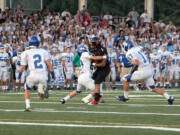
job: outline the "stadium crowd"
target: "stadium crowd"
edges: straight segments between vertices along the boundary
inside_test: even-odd
[[[68,65],[65,61],[67,53],[72,55],[68,59],[71,63],[79,46],[88,46],[90,40],[94,37],[98,37],[102,45],[107,48],[109,53],[113,53],[112,57],[114,61],[110,59],[111,67],[113,68],[121,74],[121,67],[124,66],[119,58],[119,54],[124,53],[124,48],[129,45],[140,46],[147,54],[152,62],[151,55],[158,55],[165,51],[166,53],[165,61],[160,55],[157,61],[159,65],[153,64],[155,73],[159,69],[159,75],[155,78],[157,81],[157,85],[164,87],[171,86],[173,78],[175,79],[176,87],[178,87],[180,68],[180,58],[179,54],[180,46],[180,28],[175,26],[171,20],[168,25],[164,24],[160,19],[158,22],[154,22],[146,10],[140,16],[134,7],[129,13],[125,23],[117,16],[112,16],[109,11],[105,15],[101,15],[94,21],[84,6],[82,11],[77,11],[77,15],[72,15],[67,8],[63,13],[54,12],[50,12],[47,10],[40,11],[26,15],[20,4],[15,11],[7,8],[5,11],[0,10],[0,80],[1,90],[6,91],[8,88],[9,81],[13,81],[13,88],[16,89],[23,86],[24,81],[23,76],[21,81],[17,80],[18,65],[20,67],[20,55],[23,51],[28,49],[29,41],[33,35],[37,36],[40,42],[40,47],[48,51],[52,57],[52,64],[55,70],[56,78],[55,83],[63,82],[65,77],[65,88],[70,88],[70,82],[73,77],[74,71],[78,72],[78,67],[74,67],[72,64]],[[112,87],[115,88],[115,82],[117,73],[111,73]],[[178,56],[178,61],[174,65],[173,57],[174,55]],[[159,84],[158,82],[160,78],[161,82]],[[172,68],[173,72],[169,73]],[[27,72],[23,74],[26,76]]]

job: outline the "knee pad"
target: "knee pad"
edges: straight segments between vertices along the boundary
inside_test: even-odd
[[[27,84],[26,82],[25,84],[25,90],[31,90],[31,89]]]

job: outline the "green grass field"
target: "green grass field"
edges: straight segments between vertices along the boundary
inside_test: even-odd
[[[167,90],[169,94],[174,96],[175,100],[174,105],[171,106],[167,105],[167,101],[162,97],[151,92],[145,91],[135,92],[137,91],[130,91],[130,99],[127,103],[123,103],[118,101],[113,97],[123,94],[122,90],[118,90],[111,92],[107,92],[105,91],[102,99],[103,103],[96,105],[88,105],[81,103],[81,99],[89,93],[89,91],[86,91],[72,99],[70,99],[68,103],[63,105],[59,103],[60,99],[65,96],[70,92],[68,91],[52,91],[49,98],[42,101],[38,97],[36,92],[31,92],[31,102],[32,112],[23,112],[25,107],[24,98],[24,94],[21,92],[14,92],[0,93],[0,135],[180,135],[180,89],[171,89]]]

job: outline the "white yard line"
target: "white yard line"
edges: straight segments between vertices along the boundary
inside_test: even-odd
[[[69,107],[71,106],[65,108],[70,109],[74,109],[76,110],[81,109],[79,110],[83,109],[84,110],[88,108],[82,107]]]
[[[147,129],[156,130],[167,131],[180,132],[180,128],[175,128],[161,127],[145,126],[117,126],[101,125],[89,125],[85,124],[87,125],[77,124],[63,124],[47,123],[37,123],[21,122],[0,122],[1,125],[17,125],[32,126],[50,126],[55,127],[53,126],[60,127],[79,127],[94,128],[124,128],[139,129]]]
[[[170,113],[148,113],[140,112],[142,113],[130,112],[109,112],[93,111],[74,111],[58,110],[53,110],[41,109],[43,108],[39,109],[35,108],[37,109],[32,110],[32,112],[42,112],[57,113],[77,113],[92,114],[109,114],[113,115],[111,114],[118,115],[149,115],[164,116],[180,116],[180,114]],[[25,110],[19,109],[0,109],[1,112],[21,112]]]
[[[149,98],[151,97],[143,98],[137,98],[140,96],[135,97],[137,96],[130,96],[130,99],[137,100],[151,100],[155,101],[153,100],[158,101],[165,101],[165,99],[163,98],[160,99],[160,98],[153,97]],[[112,97],[103,97],[103,100],[115,100],[115,96],[114,98]],[[60,97],[48,97],[51,99],[60,99]],[[34,99],[39,99],[39,97],[30,97]],[[179,99],[175,99],[176,101],[180,100],[180,97]],[[142,97],[144,97],[143,95]]]
[[[51,91],[48,93],[58,95],[67,94],[71,92],[72,91]],[[114,91],[103,91],[103,93],[105,93],[109,95],[113,94],[117,94],[121,92],[123,92],[123,90],[118,90]],[[24,95],[24,92],[9,92],[7,93],[3,93],[3,95]],[[143,94],[147,93],[148,94],[153,93],[149,91],[131,91],[129,92],[138,94],[139,92],[139,94],[143,93]],[[180,92],[180,90],[165,90],[163,91],[172,92]],[[84,91],[81,93],[87,94],[91,92],[92,91]],[[37,95],[37,92],[31,92],[31,94]]]
[[[154,107],[180,107],[180,105],[167,105],[163,104],[165,105],[159,104],[139,104],[125,103],[119,102],[121,103],[101,103],[97,106],[103,105],[118,106],[138,106],[151,107],[149,106]],[[57,104],[61,105],[61,103],[59,102],[33,102],[33,101],[30,103],[35,104]],[[26,103],[23,101],[0,101],[0,103]],[[69,102],[65,104],[74,105],[81,105],[81,104],[85,105],[87,104],[81,103],[75,103]]]

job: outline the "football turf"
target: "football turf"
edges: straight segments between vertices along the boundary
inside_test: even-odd
[[[71,99],[65,104],[60,104],[60,99],[65,96],[70,92],[68,91],[54,91],[50,92],[50,97],[42,101],[38,97],[36,92],[31,92],[31,102],[32,112],[24,112],[25,103],[24,102],[24,93],[20,92],[14,92],[0,93],[0,135],[61,135],[59,134],[66,135],[135,135],[133,134],[142,135],[180,135],[180,89],[167,89],[168,93],[174,96],[175,100],[174,105],[167,105],[167,101],[162,97],[151,92],[145,91],[130,91],[130,99],[128,102],[124,103],[115,99],[115,96],[124,94],[122,90],[118,90],[110,92],[105,91],[102,99],[102,103],[98,105],[88,105],[81,103],[81,99],[89,93],[89,91],[85,91],[81,94]]]

